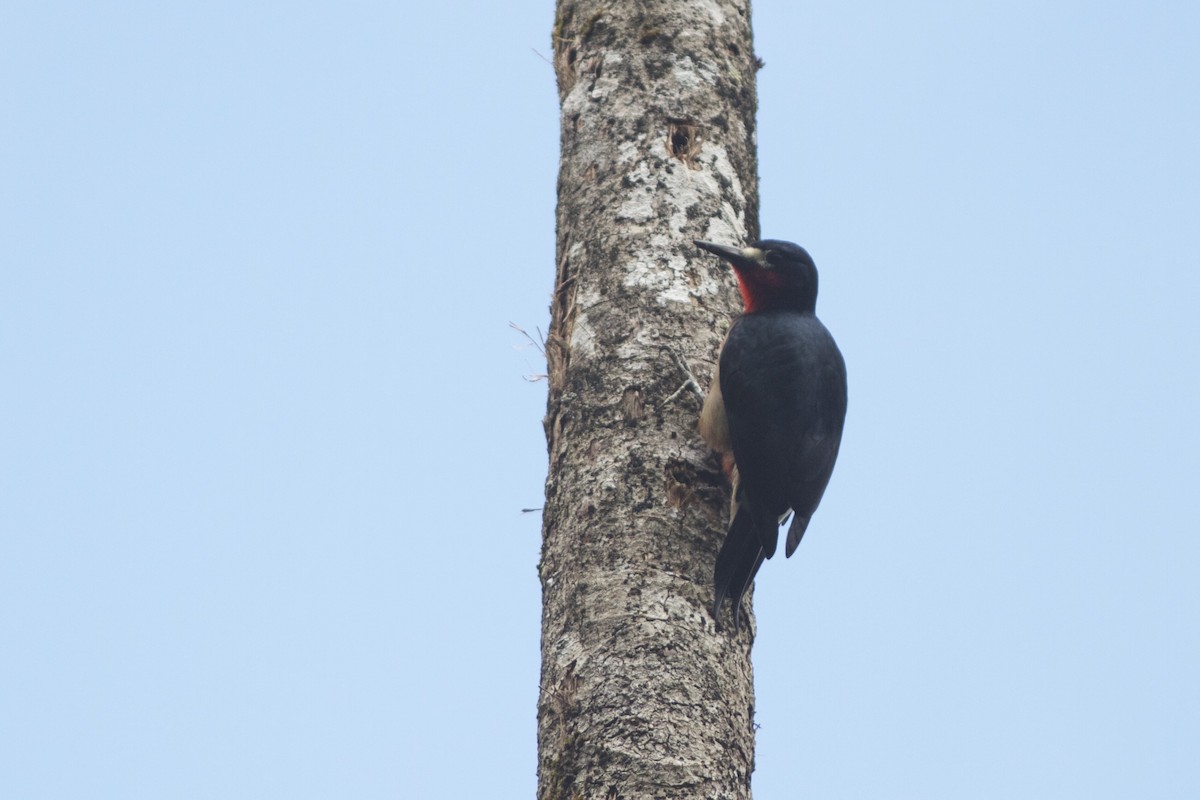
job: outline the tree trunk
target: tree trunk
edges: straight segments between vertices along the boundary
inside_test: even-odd
[[[726,528],[729,489],[717,462],[697,435],[697,415],[721,339],[740,304],[732,272],[691,245],[695,237],[734,245],[758,237],[755,137],[755,72],[748,0],[559,0],[552,43],[562,111],[557,234],[557,271],[547,348],[549,395],[546,423],[549,460],[540,573],[543,590],[542,665],[539,717],[539,800],[579,798],[749,798],[753,762],[752,621],[740,634],[716,631],[710,610],[714,560]],[[688,384],[690,370],[703,385]]]

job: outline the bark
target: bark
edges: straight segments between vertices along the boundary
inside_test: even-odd
[[[713,564],[727,524],[728,486],[718,464],[696,433],[700,399],[724,333],[741,306],[732,272],[691,245],[694,238],[734,244],[758,237],[755,137],[755,70],[748,0],[559,0],[553,40],[562,114],[556,277],[547,350],[550,394],[545,422],[550,462],[544,513],[542,667],[538,720],[540,800],[576,798],[749,798],[753,762],[752,620],[740,635],[716,631],[711,614]],[[689,369],[702,386],[688,385]]]

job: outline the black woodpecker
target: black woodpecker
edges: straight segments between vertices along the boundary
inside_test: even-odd
[[[736,272],[745,312],[734,321],[722,347],[714,379],[701,414],[700,431],[710,446],[720,454],[733,483],[732,520],[716,563],[714,616],[720,628],[720,612],[725,597],[731,598],[736,629],[740,628],[740,601],[765,558],[771,558],[776,549],[780,525],[793,513],[785,553],[789,558],[798,545],[830,479],[839,450],[847,404],[847,386],[844,360],[828,329],[814,316],[819,277],[813,260],[803,248],[786,241],[761,240],[743,249],[696,240],[695,245],[728,261]]]

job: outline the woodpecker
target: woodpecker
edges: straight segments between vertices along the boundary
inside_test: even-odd
[[[760,240],[743,249],[696,240],[696,246],[727,261],[736,272],[745,312],[734,321],[722,346],[712,384],[701,413],[700,432],[709,445],[720,454],[733,486],[731,522],[714,569],[715,599],[713,613],[719,630],[721,607],[726,596],[732,601],[735,629],[740,629],[740,601],[764,560],[775,554],[780,527],[791,513],[785,553],[790,558],[799,543],[830,479],[840,446],[847,403],[845,362],[831,334],[814,314],[819,276],[810,254],[794,243],[776,240]]]

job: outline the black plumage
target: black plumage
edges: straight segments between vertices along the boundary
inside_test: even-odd
[[[729,261],[737,272],[746,310],[734,323],[721,350],[717,385],[711,387],[700,427],[713,447],[731,457],[736,468],[734,515],[716,563],[714,616],[718,617],[724,598],[731,597],[736,625],[740,624],[740,601],[765,558],[770,558],[776,551],[779,525],[792,513],[785,552],[790,557],[798,545],[830,479],[839,450],[847,404],[846,372],[843,358],[831,334],[816,317],[817,271],[807,252],[792,243],[765,239],[742,250],[698,241],[700,247]],[[709,431],[727,429],[727,442]],[[713,423],[723,413],[723,425]]]

